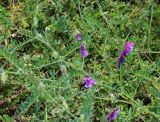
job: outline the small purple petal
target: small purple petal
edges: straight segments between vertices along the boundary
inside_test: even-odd
[[[83,44],[81,44],[80,49],[82,57],[84,58],[88,56],[88,51],[86,50],[86,46]]]
[[[134,43],[132,42],[127,42],[124,47],[124,48],[121,53],[121,54],[118,59],[118,63],[117,64],[118,68],[120,68],[120,66],[124,61],[125,57],[131,52],[132,52],[134,47]]]
[[[107,118],[107,122],[110,122],[116,119],[119,112],[120,112],[120,108],[115,108],[115,110],[114,108],[112,112],[108,114]]]
[[[96,81],[92,79],[91,78],[89,75],[86,75],[84,79],[84,87],[87,88],[91,88],[95,83],[96,85]]]
[[[126,56],[131,52],[133,51],[134,43],[132,42],[127,42],[125,45],[125,46],[122,52],[123,55]]]
[[[81,39],[81,34],[79,32],[76,36],[76,38],[79,42]]]

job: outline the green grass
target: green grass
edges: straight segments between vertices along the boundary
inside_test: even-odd
[[[81,0],[75,0],[71,1],[67,0],[19,0],[15,1],[7,0],[0,0],[0,74],[1,78],[0,83],[0,121],[4,122],[23,121],[21,122],[33,121],[40,121],[51,122],[55,121],[84,122],[92,122],[96,121],[105,122],[107,114],[117,107],[121,109],[115,122],[160,122],[160,41],[159,37],[160,33],[160,3],[155,0]],[[128,55],[121,71],[121,77],[119,80],[119,73],[116,66],[118,57],[126,41],[131,41],[136,44],[132,53]],[[89,89],[83,87],[83,80],[86,73],[90,74],[92,78],[96,80],[96,85]],[[84,42],[90,55],[82,61],[79,49],[81,43]],[[74,33],[77,28],[81,32],[82,38],[81,42],[77,42]]]

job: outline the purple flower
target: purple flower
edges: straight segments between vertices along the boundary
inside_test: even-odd
[[[89,75],[86,75],[84,79],[84,87],[87,88],[91,88],[95,83],[96,85],[96,81],[92,79],[91,78]]]
[[[88,55],[88,51],[86,50],[86,46],[83,44],[81,44],[80,49],[82,57],[83,58],[87,57]]]
[[[76,36],[76,38],[79,42],[81,39],[81,34],[79,32]]]
[[[118,59],[118,64],[117,62],[118,68],[120,68],[120,66],[123,62],[125,57],[122,55],[120,55]]]
[[[132,42],[127,42],[125,45],[124,50],[123,48],[122,54],[123,56],[127,56],[130,52],[132,52],[134,45],[134,43]]]
[[[116,119],[119,112],[120,112],[120,108],[115,108],[115,110],[114,108],[112,112],[108,114],[107,118],[107,122],[110,122]]]
[[[78,29],[75,29],[74,34],[74,35],[79,42],[81,39],[81,34]]]
[[[120,66],[123,62],[125,57],[131,52],[133,51],[134,43],[132,42],[127,42],[125,45],[123,50],[122,51],[120,57],[119,55],[117,66],[118,64],[118,68],[120,68]]]

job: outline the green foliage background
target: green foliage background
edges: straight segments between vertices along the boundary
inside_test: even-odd
[[[105,122],[107,114],[115,107],[119,107],[121,110],[116,121],[119,122],[160,122],[160,104],[159,100],[160,94],[160,20],[160,1],[152,0],[71,0],[0,0],[0,73],[1,77],[0,84],[0,120],[4,122],[22,121],[74,121],[85,122],[98,121]],[[122,78],[119,81],[119,74],[116,67],[117,59],[126,41],[131,41],[135,43],[134,51],[126,58],[123,68]],[[89,55],[84,61],[85,72],[83,69],[83,64],[79,50],[80,44],[76,39],[74,33],[77,28],[81,33],[82,39],[86,44]],[[90,74],[96,81],[96,84],[90,89],[83,88],[83,79],[86,73]]]

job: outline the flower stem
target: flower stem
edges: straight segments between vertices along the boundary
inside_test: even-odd
[[[119,73],[119,80],[122,81],[123,77],[123,68],[124,67],[120,66]]]
[[[84,63],[84,58],[82,58],[82,69],[84,72],[84,65],[85,61]]]

